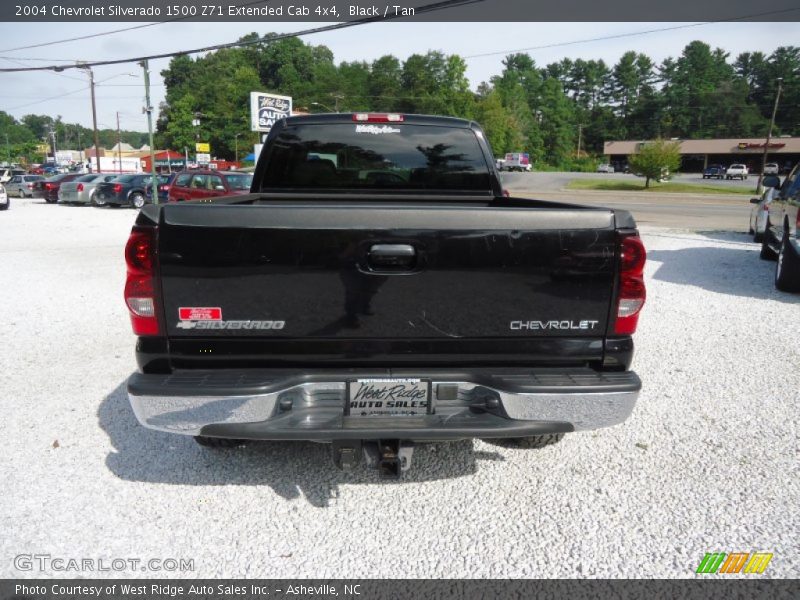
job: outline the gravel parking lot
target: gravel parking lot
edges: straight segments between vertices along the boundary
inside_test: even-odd
[[[705,552],[763,551],[775,553],[764,577],[800,577],[800,486],[798,412],[800,348],[797,337],[800,296],[777,292],[772,286],[773,264],[758,260],[758,248],[743,234],[646,228],[643,233],[648,250],[648,302],[640,322],[634,366],[645,386],[632,418],[616,428],[568,435],[559,445],[539,450],[520,450],[480,441],[421,447],[415,452],[413,468],[401,482],[381,482],[372,470],[346,474],[334,470],[325,445],[260,443],[229,452],[200,448],[191,439],[147,430],[137,425],[124,392],[126,380],[134,368],[134,344],[122,298],[125,267],[122,252],[135,212],[125,209],[72,208],[16,199],[0,217],[0,281],[3,285],[0,399],[5,410],[0,429],[7,442],[0,458],[3,499],[0,510],[0,577],[25,577],[57,574],[15,569],[14,556],[25,553],[67,558],[193,558],[195,570],[158,575],[212,577],[691,577]],[[147,576],[153,573],[125,570],[111,575]]]

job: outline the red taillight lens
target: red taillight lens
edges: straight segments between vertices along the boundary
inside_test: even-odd
[[[639,314],[645,302],[646,292],[643,276],[643,272],[646,260],[646,251],[642,242],[638,235],[629,235],[622,238],[620,246],[620,270],[616,317],[614,329],[614,333],[620,335],[632,335],[637,329]]]
[[[389,122],[404,122],[404,115],[395,113],[353,113],[353,121],[360,122],[371,122],[373,123],[380,122],[384,123]]]
[[[154,269],[156,248],[156,229],[152,227],[146,227],[134,226],[132,230],[125,249],[125,256],[127,268],[127,275],[124,293],[126,304],[130,313],[131,322],[134,334],[142,336],[155,336],[160,334],[160,327],[156,311],[156,290]]]
[[[45,183],[44,186],[46,190],[50,190],[53,189],[54,185],[51,183]]]
[[[78,183],[77,186],[77,192],[82,192],[84,189],[84,187],[82,183]]]
[[[116,195],[117,194],[121,193],[122,189],[122,185],[120,184],[114,184],[113,191]]]

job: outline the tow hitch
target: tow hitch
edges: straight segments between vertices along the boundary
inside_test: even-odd
[[[378,469],[380,477],[386,479],[399,478],[401,474],[410,468],[414,447],[413,442],[395,439],[388,440],[367,441],[357,440],[337,440],[333,442],[332,447],[333,461],[338,468],[345,471],[350,471],[357,466],[363,457],[367,466]]]

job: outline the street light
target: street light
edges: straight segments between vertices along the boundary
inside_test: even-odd
[[[321,103],[317,102],[311,102],[311,105],[318,106],[319,106],[328,111],[329,112],[335,112],[327,106]]]
[[[776,79],[778,86],[770,123],[762,157],[762,164],[757,186],[756,191],[758,194],[762,193],[762,182],[770,143],[773,131],[777,110],[782,88],[783,78],[780,77]]]

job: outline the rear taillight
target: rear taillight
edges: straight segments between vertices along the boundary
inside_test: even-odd
[[[114,184],[113,188],[113,192],[116,194],[118,194],[122,192],[122,185],[120,184]]]
[[[84,187],[82,183],[78,183],[76,188],[77,192],[82,192],[84,189]]]
[[[155,272],[156,240],[156,229],[152,227],[146,227],[134,226],[132,230],[125,249],[125,256],[127,268],[127,275],[124,293],[125,299],[130,315],[133,332],[140,336],[155,336],[160,334],[160,328],[157,314]]]
[[[635,234],[622,236],[620,247],[618,297],[614,333],[620,335],[632,335],[636,330],[640,311],[645,303],[646,295],[643,273],[646,260],[646,251],[640,237]]]
[[[28,183],[27,186],[28,189],[32,189],[34,188],[34,184],[32,183]]]
[[[360,122],[368,122],[375,123],[379,122],[383,123],[390,122],[404,122],[404,115],[395,113],[353,113],[353,121]]]
[[[46,190],[50,190],[54,188],[54,184],[50,183],[45,183],[44,186]]]

